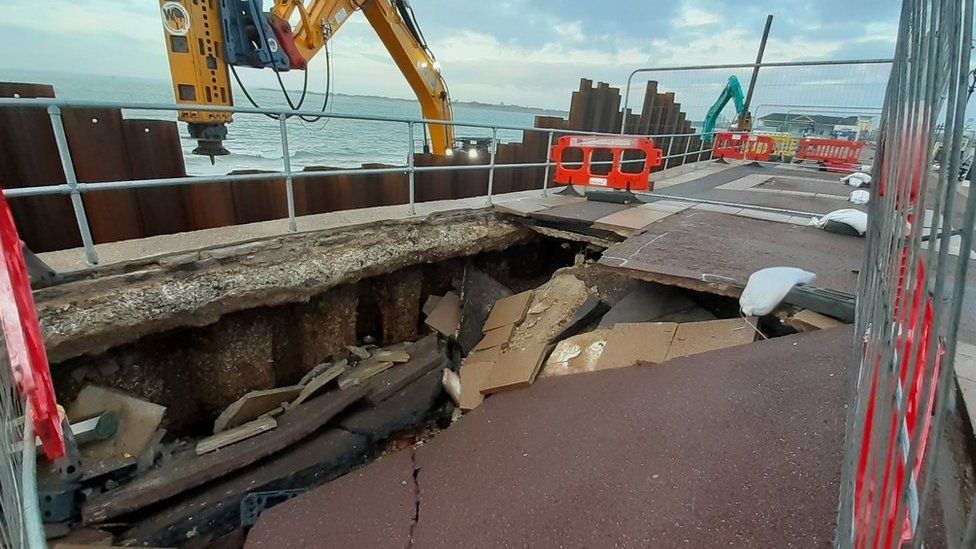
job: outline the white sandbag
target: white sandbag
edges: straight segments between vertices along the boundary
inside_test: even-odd
[[[786,296],[795,285],[812,282],[815,278],[815,274],[798,268],[790,267],[773,267],[760,270],[751,274],[739,300],[742,314],[746,316],[760,316],[770,313]]]
[[[841,182],[853,187],[860,187],[865,186],[871,183],[872,179],[869,174],[862,172],[855,172],[844,176],[846,177],[841,178]]]
[[[854,209],[839,209],[831,212],[819,218],[813,217],[808,223],[808,225],[817,227],[823,229],[829,220],[845,224],[855,229],[859,234],[863,235],[867,229],[867,213]]]
[[[870,193],[865,190],[858,189],[853,191],[850,193],[849,202],[860,205],[867,204],[870,199]]]

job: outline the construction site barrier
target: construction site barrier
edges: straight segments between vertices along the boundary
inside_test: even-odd
[[[814,138],[806,137],[800,139],[794,159],[818,162],[829,168],[842,169],[852,169],[860,165],[860,154],[864,143],[838,139]]]
[[[41,440],[43,452],[52,461],[65,455],[65,446],[59,413],[46,354],[31,291],[30,282],[23,255],[23,246],[15,226],[12,214],[4,197],[0,193],[0,249],[3,257],[0,261],[0,322],[13,379],[21,395],[28,403],[29,417],[24,419],[31,422],[35,434]],[[25,440],[23,444],[33,444],[34,440]],[[2,418],[8,422],[14,418]]]
[[[616,189],[642,191],[653,190],[650,180],[650,169],[662,165],[662,150],[655,147],[653,140],[643,137],[622,137],[569,135],[560,137],[550,151],[550,160],[555,163],[555,184],[597,186]],[[645,157],[640,171],[635,173],[626,173],[621,170],[621,160],[625,151],[642,151]],[[593,162],[593,154],[597,151],[609,152],[612,157],[611,167],[607,173],[594,173],[591,168]],[[565,153],[572,149],[581,151],[582,157],[579,167],[567,167],[564,160]],[[577,161],[569,161],[576,165]]]
[[[758,135],[763,135],[769,137],[774,140],[775,146],[773,156],[782,159],[788,159],[793,157],[797,151],[798,139],[791,135],[784,133],[765,133]]]
[[[767,161],[772,157],[776,148],[776,143],[772,137],[765,135],[733,133],[718,133],[715,138],[713,146],[713,158]]]

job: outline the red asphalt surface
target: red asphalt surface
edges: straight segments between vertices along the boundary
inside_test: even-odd
[[[850,328],[783,337],[652,365],[543,379],[528,388],[496,395],[422,447],[394,454],[263,513],[246,540],[250,548],[336,547],[829,547],[832,541],[839,488],[848,374],[852,369]]]

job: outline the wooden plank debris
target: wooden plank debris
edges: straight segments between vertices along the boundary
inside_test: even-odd
[[[221,451],[200,455],[190,452],[175,458],[164,465],[121,487],[90,498],[82,507],[82,518],[86,524],[100,523],[162,501],[242,468],[286,448],[314,432],[345,409],[365,396],[366,390],[362,387],[356,387],[343,391],[334,391],[317,399],[314,403],[307,403],[289,410],[277,419],[278,427],[258,438],[251,438],[230,446]]]
[[[487,332],[489,330],[511,324],[517,324],[523,320],[527,311],[534,291],[530,290],[503,299],[496,302],[488,316],[483,327],[483,331]]]
[[[436,334],[430,334],[409,347],[410,358],[408,362],[396,366],[372,379],[368,384],[368,393],[365,399],[368,404],[376,405],[382,402],[445,361],[445,356]]]
[[[648,322],[646,323],[618,323],[611,329],[607,337],[606,345],[600,357],[598,369],[620,368],[633,365],[639,362],[661,363],[667,359],[668,352],[679,325],[671,322]]]
[[[117,390],[92,385],[88,385],[81,390],[67,412],[68,419],[73,422],[99,415],[105,412],[113,412],[118,414],[119,424],[115,435],[109,439],[91,442],[80,448],[80,458],[88,470],[96,468],[96,462],[103,460],[111,460],[126,456],[138,456],[152,439],[165,414],[166,407],[137,398]]]
[[[256,419],[262,415],[297,397],[303,388],[300,384],[263,390],[251,391],[230,405],[215,419],[213,431],[215,434],[241,425]]]
[[[345,360],[332,366],[310,380],[304,386],[298,395],[289,405],[289,407],[297,406],[321,393],[326,389],[330,382],[334,380],[347,370],[347,364]]]
[[[394,363],[391,361],[383,361],[375,357],[371,357],[360,362],[356,366],[345,372],[338,377],[338,382],[339,388],[344,390],[353,386],[362,384],[371,377],[383,372],[390,368]]]
[[[335,368],[340,368],[343,370],[348,368],[348,359],[343,359],[334,363],[328,363],[328,362],[319,364],[314,367],[307,373],[303,377],[299,382],[299,385],[307,385],[313,379],[317,377],[326,371]]]
[[[523,347],[513,348],[503,351],[497,360],[481,390],[482,394],[490,394],[512,389],[529,386],[534,382],[542,363],[551,347],[544,341],[532,341]]]
[[[451,291],[445,294],[438,302],[431,313],[425,320],[426,325],[435,330],[448,337],[455,337],[459,329],[461,316],[461,305],[459,296],[455,292]]]
[[[244,440],[268,431],[277,427],[277,422],[272,416],[264,416],[259,418],[218,433],[209,437],[205,438],[198,442],[195,451],[197,455],[205,454]]]
[[[748,325],[744,319],[734,318],[680,324],[674,336],[667,358],[668,360],[678,357],[692,355],[709,351],[750,343],[754,341],[756,334],[752,327]]]

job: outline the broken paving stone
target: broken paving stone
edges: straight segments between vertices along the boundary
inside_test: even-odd
[[[591,296],[590,291],[584,283],[571,274],[559,273],[534,291],[530,308],[540,312],[527,314],[522,323],[517,326],[509,342],[509,347],[525,347],[537,342],[550,343],[574,317],[576,312]]]
[[[436,307],[442,296],[432,294],[427,297],[421,309],[425,316],[429,316],[433,311]]]
[[[546,341],[535,341],[523,347],[511,348],[501,353],[494,365],[488,378],[481,389],[482,394],[490,394],[517,388],[525,387],[533,383],[548,352],[551,348]]]
[[[466,360],[460,370],[459,376],[461,388],[461,396],[458,404],[459,408],[465,411],[469,411],[475,408],[483,402],[484,396],[481,391],[488,379],[494,366],[494,361],[488,361]]]
[[[230,429],[251,421],[282,405],[295,399],[304,388],[299,385],[282,387],[249,392],[226,408],[216,419],[214,423],[214,433],[219,433],[225,430]]]
[[[195,451],[197,455],[202,455],[239,442],[273,429],[277,427],[277,422],[273,417],[267,416],[262,417],[208,437],[200,441],[197,445]]]
[[[144,400],[136,398],[120,391],[92,385],[88,385],[81,390],[67,412],[69,421],[76,422],[83,419],[97,416],[105,412],[114,412],[118,414],[119,424],[116,435],[108,439],[92,442],[79,449],[79,457],[87,468],[97,468],[97,462],[104,460],[113,460],[125,456],[139,456],[154,437],[166,411],[166,407]]]
[[[524,319],[533,295],[532,289],[531,290],[510,296],[496,302],[493,307],[486,320],[482,329],[485,332],[506,325],[514,325],[519,323]]]
[[[679,324],[668,353],[667,359],[690,355],[751,343],[755,340],[756,332],[743,318],[728,319],[686,323]]]
[[[512,295],[512,291],[493,278],[469,263],[465,268],[461,294],[462,302],[461,323],[457,340],[463,354],[469,353],[482,337],[483,329],[491,310],[496,302]]]
[[[461,390],[462,392],[460,377],[453,371],[446,367],[443,371],[441,381],[444,388],[455,404],[459,406],[461,402]]]
[[[599,360],[607,343],[607,338],[612,330],[606,329],[598,329],[590,332],[575,335],[561,341],[557,344],[540,373],[538,377],[550,377],[587,372],[594,371],[601,369]]]
[[[457,334],[460,324],[461,309],[459,296],[453,292],[447,292],[439,301],[425,321],[426,325],[444,335],[453,338]]]
[[[844,325],[844,323],[831,317],[810,310],[804,309],[791,317],[787,322],[791,326],[800,332],[804,332],[831,328]]]
[[[553,336],[552,341],[559,341],[577,334],[588,326],[609,309],[609,306],[596,296],[590,296],[577,308],[573,315],[557,334]]]
[[[598,361],[597,369],[606,369],[630,366],[642,362],[659,363],[667,360],[670,347],[679,325],[671,322],[649,322],[647,323],[619,323],[609,330],[607,337],[606,344]]]
[[[649,282],[645,282],[626,295],[605,314],[599,325],[600,328],[609,328],[618,323],[639,323],[659,320],[666,315],[694,308],[698,305],[677,288]]]
[[[481,351],[496,347],[501,347],[509,341],[515,327],[514,325],[506,325],[486,331],[481,340],[473,347],[472,351]]]

